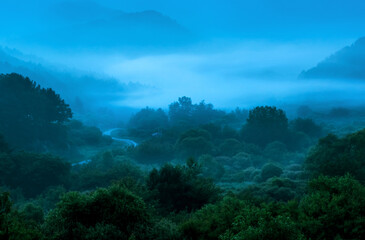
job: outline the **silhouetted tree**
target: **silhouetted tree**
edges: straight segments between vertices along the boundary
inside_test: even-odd
[[[275,107],[266,106],[262,107],[257,107],[252,110],[250,110],[249,115],[247,122],[243,127],[241,131],[242,137],[245,141],[254,143],[259,145],[264,146],[269,143],[275,141],[280,141],[285,142],[287,138],[288,134],[288,120],[284,111]]]
[[[60,96],[51,89],[46,89],[42,88],[33,81],[20,75],[14,73],[12,74],[0,75],[0,130],[11,144],[24,147],[34,144],[38,141],[42,141],[63,142],[56,137],[65,136],[60,133],[64,131],[60,125],[72,117],[72,113],[69,107]]]

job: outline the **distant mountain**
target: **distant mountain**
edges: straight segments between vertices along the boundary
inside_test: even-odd
[[[103,79],[95,77],[91,75],[84,75],[78,72],[53,70],[40,64],[21,59],[28,57],[19,52],[11,49],[0,48],[0,74],[17,73],[29,78],[45,88],[52,88],[64,98],[67,103],[71,105],[72,110],[81,118],[86,114],[94,122],[91,124],[101,126],[100,120],[103,116],[99,112],[101,108],[103,112],[108,111],[109,119],[103,119],[106,125],[113,120],[110,116],[114,114],[116,117],[115,121],[111,126],[116,122],[120,122],[122,118],[130,115],[132,110],[125,107],[115,105],[115,103],[124,100],[132,94],[147,88],[139,83],[130,83],[126,84],[118,82],[116,79],[109,78]]]
[[[317,66],[308,70],[302,72],[299,77],[301,78],[316,79],[314,78],[331,79],[365,79],[365,37],[359,39],[354,43],[350,46],[344,48],[334,54],[318,64]]]
[[[16,18],[11,20],[12,16],[8,16],[6,20],[10,25],[11,31],[4,31],[5,35],[0,37],[4,39],[8,42],[14,40],[21,43],[28,44],[34,44],[35,46],[60,47],[84,49],[93,48],[120,48],[124,49],[130,47],[157,47],[162,46],[166,47],[184,45],[194,40],[194,36],[186,29],[171,18],[156,11],[148,11],[129,13],[116,9],[107,8],[89,0],[82,1],[51,1],[44,6],[37,13],[32,16],[28,16],[30,22],[34,22],[24,29],[24,24],[18,22]],[[5,11],[0,9],[0,16]],[[34,27],[34,31],[30,30]]]

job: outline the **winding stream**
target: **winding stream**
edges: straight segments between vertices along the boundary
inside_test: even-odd
[[[114,128],[103,132],[103,135],[110,136],[113,140],[118,142],[122,142],[128,145],[128,146],[132,146],[134,147],[138,146],[138,143],[130,139],[120,138],[115,137],[111,136],[112,132],[119,130],[121,130],[121,128]],[[91,159],[87,159],[89,160],[86,160],[71,164],[73,166],[88,164],[90,161],[91,163]]]
[[[110,136],[114,140],[119,142],[123,142],[130,146],[137,147],[135,146],[139,146],[137,145],[139,144],[134,141],[130,139],[120,138],[115,137],[111,136],[112,133],[113,132],[119,130],[121,130],[121,128],[114,128],[103,132],[103,135]]]

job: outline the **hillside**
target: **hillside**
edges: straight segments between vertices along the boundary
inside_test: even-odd
[[[83,118],[87,116],[89,122],[96,125],[102,124],[108,126],[109,123],[116,124],[112,121],[119,121],[129,116],[133,110],[124,107],[121,112],[121,107],[115,105],[115,103],[124,99],[129,95],[147,87],[137,83],[122,83],[115,79],[111,78],[100,78],[96,77],[91,74],[86,74],[72,70],[58,70],[51,66],[40,64],[36,62],[26,60],[28,57],[15,50],[0,47],[0,74],[18,73],[32,79],[46,88],[51,88],[60,93],[71,106],[74,112],[79,118]],[[104,114],[107,112],[115,116],[117,120],[109,116],[106,120]]]
[[[156,11],[128,12],[102,6],[95,2],[87,0],[88,1],[59,1],[44,3],[38,10],[36,15],[20,10],[14,15],[7,15],[7,9],[11,9],[12,5],[0,9],[0,18],[9,23],[3,26],[4,30],[0,31],[0,39],[4,39],[8,42],[14,42],[20,44],[29,44],[54,48],[59,47],[70,49],[88,49],[92,48],[105,49],[111,49],[148,48],[184,45],[192,41],[194,37],[190,32],[170,17]],[[24,24],[17,21],[21,14],[26,14],[28,19],[28,24],[26,28]]]
[[[321,62],[316,66],[308,70],[302,72],[299,77],[302,78],[313,79],[317,78],[328,79],[365,79],[365,37],[359,39],[354,43],[350,46],[348,46],[340,50]]]

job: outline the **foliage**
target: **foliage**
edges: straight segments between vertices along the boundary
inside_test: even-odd
[[[142,199],[119,185],[114,185],[106,189],[101,188],[93,192],[84,194],[77,192],[71,192],[64,195],[55,209],[50,212],[46,219],[45,226],[45,233],[48,239],[96,239],[100,240],[105,239],[144,239],[149,223],[149,216],[147,213],[146,205]]]
[[[134,155],[137,161],[144,163],[162,163],[171,160],[173,157],[174,152],[174,148],[173,145],[167,142],[155,137],[156,138],[149,139],[143,142],[137,146],[134,150]]]
[[[296,240],[305,239],[298,226],[288,213],[282,212],[282,206],[274,204],[269,205],[263,204],[257,208],[257,206],[247,205],[242,209],[240,209],[240,214],[235,219],[232,225],[232,228],[227,230],[220,238],[222,240],[233,240],[246,239],[248,240],[265,239]]]
[[[256,144],[263,147],[269,143],[275,141],[280,141],[285,142],[288,134],[288,120],[284,111],[275,107],[266,106],[257,107],[252,110],[250,110],[246,125],[244,125],[241,131],[242,138],[246,141]]]
[[[202,155],[199,159],[198,161],[201,166],[201,172],[202,176],[213,179],[214,181],[218,181],[224,174],[225,170],[222,164],[217,161],[215,157],[214,159],[211,155]]]
[[[307,184],[300,182],[296,182],[291,180],[287,178],[278,177],[274,177],[269,179],[265,182],[259,184],[255,184],[248,187],[241,192],[239,195],[245,198],[253,198],[262,200],[266,202],[270,202],[277,201],[287,202],[294,199],[300,198],[304,194],[305,186]]]
[[[293,130],[300,132],[302,132],[313,138],[317,138],[322,136],[323,131],[322,127],[316,124],[312,119],[308,118],[296,118],[298,119],[294,119],[291,123]]]
[[[113,181],[117,181],[123,178],[128,177],[132,177],[140,180],[144,178],[144,176],[140,169],[136,166],[129,162],[116,162],[111,168],[107,169],[100,168],[98,165],[89,164],[83,167],[79,170],[75,172],[74,179],[75,177],[75,182],[72,187],[77,190],[90,190],[94,189],[98,187],[106,187],[110,185]]]
[[[65,130],[61,125],[72,117],[72,113],[69,107],[60,96],[51,89],[46,89],[42,88],[30,79],[14,73],[12,74],[0,75],[0,130],[4,135],[9,143],[14,146],[27,147],[34,147],[39,142],[52,142],[53,144],[62,145],[66,135],[64,134]]]
[[[48,154],[40,154],[24,152],[15,152],[17,153],[5,154],[0,155],[0,167],[2,174],[0,177],[0,182],[11,187],[15,188],[19,187],[22,188],[23,192],[26,197],[33,197],[40,193],[48,187],[63,184],[65,184],[70,172],[70,165],[59,158]]]
[[[211,153],[213,149],[213,145],[211,141],[211,135],[205,130],[201,129],[197,128],[199,129],[192,129],[185,132],[181,135],[176,144],[177,151],[178,151],[182,159],[183,158],[194,157],[198,157],[203,154],[209,154]]]
[[[4,138],[3,135],[0,134],[0,153],[4,152],[6,153],[10,151],[9,147]]]
[[[365,187],[348,174],[342,177],[334,177],[322,176],[311,181],[309,185],[309,194],[300,202],[300,222],[304,233],[311,239],[365,239]]]
[[[181,229],[185,238],[189,239],[200,240],[209,240],[218,239],[220,235],[224,234],[228,230],[232,227],[232,223],[239,213],[245,206],[247,203],[238,199],[234,197],[227,196],[222,200],[215,204],[209,204],[205,206],[201,209],[197,211],[187,220],[181,224]]]
[[[165,112],[160,108],[156,110],[147,107],[143,109],[142,109],[130,118],[128,125],[128,130],[130,134],[134,136],[145,137],[151,136],[152,134],[162,132],[160,131],[168,126],[168,118]]]
[[[330,176],[342,176],[348,173],[352,174],[355,178],[364,183],[365,181],[365,129],[348,135],[343,138],[339,138],[336,136],[331,134],[321,139],[306,159],[306,169],[314,176],[318,176],[322,174]]]
[[[221,118],[224,116],[224,112],[220,111],[214,109],[212,104],[207,104],[203,101],[198,104],[193,104],[191,98],[185,96],[179,98],[177,102],[171,103],[169,106],[169,111],[168,113],[170,121],[173,125],[178,125],[184,127],[190,127],[208,123],[212,122]]]
[[[45,239],[41,231],[40,226],[36,222],[27,220],[20,214],[12,208],[12,203],[9,197],[9,193],[5,192],[1,192],[0,195],[0,239],[19,240],[40,240]]]
[[[219,150],[221,155],[232,156],[236,154],[242,150],[242,146],[241,141],[240,143],[237,139],[231,138],[227,138],[229,139],[225,139],[223,143],[220,145]]]
[[[271,163],[270,163],[263,165],[261,172],[261,177],[262,181],[265,181],[270,178],[275,177],[279,177],[283,172],[283,170],[279,167]]]
[[[190,159],[185,166],[166,164],[158,170],[154,168],[150,173],[147,182],[148,188],[155,194],[155,198],[159,201],[161,207],[166,211],[180,211],[185,210],[190,211],[198,209],[207,203],[215,201],[218,197],[219,190],[209,179],[197,176],[200,171],[198,164],[194,160]]]
[[[285,160],[285,156],[287,152],[288,152],[287,147],[284,143],[277,141],[270,143],[264,148],[263,155],[268,158],[274,161],[275,162],[282,162]]]
[[[78,146],[89,145],[94,146],[99,145],[103,143],[110,143],[112,139],[108,139],[108,137],[102,135],[102,133],[99,128],[95,127],[86,126],[81,122],[77,120],[72,120],[65,126],[67,126],[68,134],[68,138],[70,142]]]

